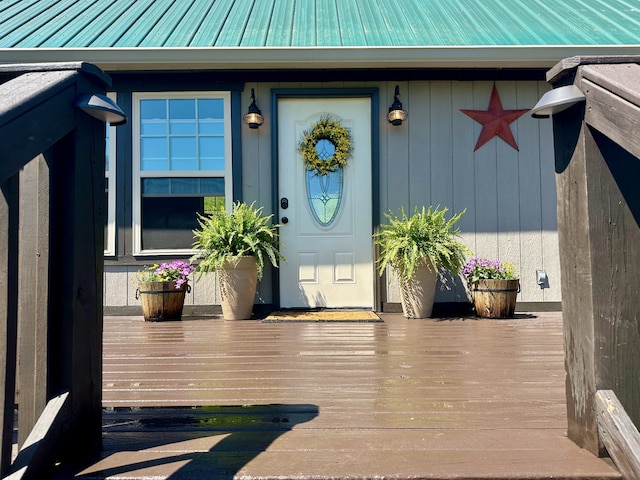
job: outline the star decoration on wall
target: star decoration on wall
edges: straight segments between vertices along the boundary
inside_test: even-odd
[[[529,111],[528,109],[520,110],[504,110],[495,84],[494,83],[491,95],[488,110],[469,110],[461,109],[460,111],[481,124],[482,128],[474,149],[476,151],[496,135],[503,139],[505,142],[518,151],[520,151],[509,125],[525,113]]]

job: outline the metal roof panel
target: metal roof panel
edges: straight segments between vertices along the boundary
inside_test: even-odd
[[[640,38],[640,6],[636,0],[306,0],[135,0],[1,0],[0,5],[0,48],[62,48],[251,47],[393,47],[514,46],[637,45]]]
[[[216,45],[222,29],[229,15],[235,0],[214,0],[211,4],[202,22],[192,39],[190,44],[182,46],[201,47],[208,47]],[[197,0],[201,3],[201,0]]]

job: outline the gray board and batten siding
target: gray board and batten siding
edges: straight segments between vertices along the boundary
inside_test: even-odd
[[[241,98],[241,112],[246,111],[250,102],[247,92],[254,88],[265,122],[257,134],[241,129],[242,175],[242,197],[246,202],[256,201],[270,214],[273,210],[272,145],[270,99],[272,89],[296,89],[376,88],[379,92],[379,167],[378,190],[372,194],[379,196],[379,223],[384,221],[383,213],[390,210],[396,212],[403,206],[408,212],[416,206],[441,205],[455,212],[467,209],[460,223],[463,241],[476,256],[509,261],[515,264],[521,278],[521,291],[518,296],[518,303],[557,305],[561,301],[552,128],[550,119],[539,120],[525,114],[509,125],[519,147],[518,152],[497,136],[474,152],[481,125],[462,113],[461,109],[488,109],[493,81],[432,81],[380,82],[362,82],[246,83]],[[109,312],[139,305],[131,279],[139,265],[119,266],[108,263],[105,269],[105,306]],[[531,109],[550,85],[542,81],[498,80],[496,84],[504,110]],[[187,307],[220,304],[215,278],[202,277],[194,286],[186,301]],[[391,127],[385,118],[396,83],[400,86],[401,99],[409,114],[408,120],[400,127]],[[463,281],[456,279],[450,289],[437,290],[436,302],[468,302]],[[383,279],[379,283],[381,305],[400,303],[398,286]],[[274,304],[271,273],[267,271],[255,303]],[[545,270],[548,276],[548,288],[540,288],[536,279],[536,270]]]

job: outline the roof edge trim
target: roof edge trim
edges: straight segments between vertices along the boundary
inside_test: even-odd
[[[126,70],[209,69],[301,69],[334,68],[495,68],[552,67],[564,58],[589,55],[640,55],[640,45],[583,45],[567,46],[563,45],[543,46],[538,45],[518,46],[368,47],[255,47],[167,48],[110,48],[48,49],[42,48],[24,49],[16,48],[0,49],[0,63],[16,63],[69,62],[80,61],[92,63],[107,71]]]

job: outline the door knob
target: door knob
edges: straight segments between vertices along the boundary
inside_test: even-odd
[[[286,216],[281,218],[281,223],[283,224],[287,224],[289,220],[288,221],[288,216],[287,218]]]

